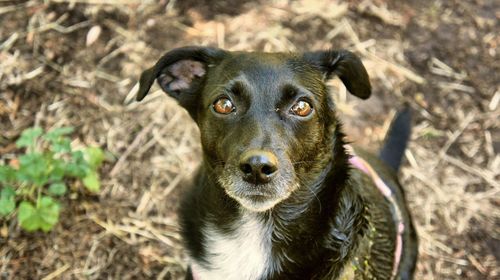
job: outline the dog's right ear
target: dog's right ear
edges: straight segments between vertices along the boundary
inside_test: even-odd
[[[174,98],[191,113],[198,93],[203,87],[209,65],[217,63],[223,58],[226,53],[224,50],[215,48],[190,46],[175,49],[170,51],[160,58],[158,62],[151,68],[143,72],[140,78],[139,85],[139,89],[136,100],[141,102],[148,93],[155,79],[157,80],[162,90]]]

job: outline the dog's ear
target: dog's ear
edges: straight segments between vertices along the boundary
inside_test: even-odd
[[[163,90],[169,95],[175,98],[184,107],[191,113],[191,110],[198,93],[203,87],[209,66],[216,63],[221,60],[226,52],[220,49],[207,47],[202,47],[191,46],[174,49],[163,55],[153,67],[144,71],[140,78],[139,85],[139,89],[136,100],[141,102],[148,93],[155,79]]]
[[[331,50],[329,51],[320,51],[304,53],[303,58],[308,62],[319,70],[324,74],[326,79],[331,78],[333,74],[336,74],[344,84],[350,93],[362,99],[366,99],[370,97],[371,93],[371,86],[369,80],[368,74],[360,59],[354,53],[344,50]]]

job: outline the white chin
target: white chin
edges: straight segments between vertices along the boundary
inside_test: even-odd
[[[281,201],[284,200],[279,198],[278,198],[262,200],[263,201],[256,201],[249,198],[244,198],[233,196],[233,197],[241,206],[247,210],[254,212],[263,212],[268,210],[272,208]]]

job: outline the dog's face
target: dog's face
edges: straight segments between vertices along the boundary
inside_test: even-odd
[[[265,211],[289,197],[296,189],[310,185],[321,173],[332,158],[333,137],[336,124],[333,103],[325,85],[325,80],[335,73],[340,77],[350,92],[362,98],[369,98],[370,86],[366,72],[359,59],[347,51],[334,51],[299,54],[228,52],[212,48],[187,47],[174,50],[162,57],[154,67],[144,72],[141,78],[138,101],[145,97],[155,78],[164,91],[179,101],[197,123],[200,129],[205,161],[215,178],[228,195],[240,203],[244,208],[254,211]]]

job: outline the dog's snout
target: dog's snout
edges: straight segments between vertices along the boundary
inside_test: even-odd
[[[245,181],[256,184],[265,183],[269,182],[276,173],[278,169],[278,161],[276,157],[273,153],[265,151],[259,150],[251,150],[243,154],[240,161],[240,169],[243,173],[243,177]]]

